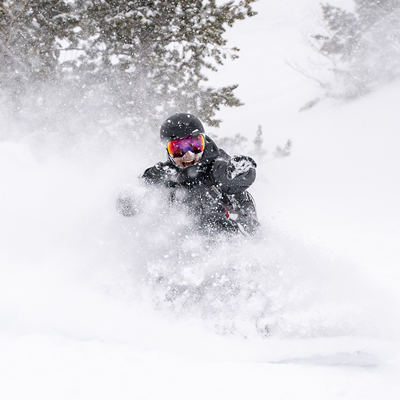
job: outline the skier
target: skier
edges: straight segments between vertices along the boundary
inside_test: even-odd
[[[207,136],[200,120],[191,114],[179,113],[167,119],[162,125],[160,131],[161,140],[166,144],[168,158],[166,162],[160,162],[150,168],[146,169],[142,176],[146,184],[152,186],[162,186],[168,188],[171,202],[186,205],[190,214],[197,222],[194,226],[203,233],[229,232],[234,233],[254,234],[259,224],[257,220],[255,205],[252,197],[247,190],[254,181],[256,176],[256,163],[251,157],[243,156],[230,157],[224,150],[218,148],[211,138]],[[120,196],[117,202],[117,209],[123,216],[132,216],[137,212],[133,198],[126,194]]]

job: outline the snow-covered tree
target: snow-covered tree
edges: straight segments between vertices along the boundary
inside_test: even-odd
[[[322,19],[325,30],[313,36],[313,42],[319,53],[329,60],[329,68],[333,71],[335,79],[329,90],[328,95],[345,98],[353,98],[368,93],[376,87],[400,77],[400,0],[354,0],[354,12],[349,12],[329,4],[322,5]]]
[[[62,0],[43,0],[39,1],[17,0],[5,0],[0,2],[0,88],[8,87],[16,90],[21,89],[24,83],[32,84],[37,81],[43,81],[56,78],[59,63],[60,51],[62,47],[62,41],[68,39],[72,42],[74,34],[73,30],[77,23],[76,19],[73,14],[71,4]]]
[[[26,0],[6,0],[1,3],[0,16],[0,72],[4,86],[23,88],[20,81],[54,81],[63,98],[70,98],[68,90],[72,91],[87,103],[93,102],[102,118],[110,116],[108,124],[115,123],[116,115],[134,130],[150,130],[156,127],[165,116],[183,110],[194,113],[211,125],[218,125],[220,121],[214,117],[221,106],[238,106],[242,104],[234,94],[235,85],[218,88],[206,87],[207,70],[216,71],[227,57],[236,58],[238,49],[228,47],[224,34],[227,28],[232,27],[236,21],[255,14],[250,6],[255,0],[235,0],[222,4],[212,0]],[[74,107],[78,112],[87,105]]]

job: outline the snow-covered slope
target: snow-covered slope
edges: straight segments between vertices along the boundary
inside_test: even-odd
[[[302,43],[302,34],[314,25],[312,11],[317,9],[317,0],[283,0],[279,2],[260,2],[256,7],[260,15],[237,26],[230,41],[242,49],[240,59],[225,66],[216,78],[218,85],[240,82],[239,97],[247,104],[239,109],[222,111],[223,126],[215,133],[220,136],[239,132],[252,140],[258,125],[262,125],[267,149],[272,150],[290,138],[293,142],[293,153],[289,158],[259,160],[258,177],[253,189],[263,227],[262,240],[221,242],[205,254],[201,238],[180,244],[164,232],[173,230],[173,221],[165,220],[155,198],[146,206],[154,212],[135,219],[125,219],[114,211],[115,194],[129,183],[135,186],[135,177],[154,161],[131,150],[117,148],[106,152],[100,147],[62,156],[24,142],[0,142],[0,269],[0,395],[6,399],[223,399],[340,399],[396,399],[400,397],[399,373],[400,369],[399,322],[399,216],[400,190],[396,179],[399,163],[396,152],[399,147],[397,99],[400,89],[398,83],[348,104],[326,101],[306,112],[298,113],[300,107],[318,95],[318,89],[287,65],[286,61],[304,62],[310,51]],[[214,277],[196,302],[182,294],[172,302],[161,301],[169,288],[155,284],[160,273],[178,287],[184,285],[192,295],[204,277]]]

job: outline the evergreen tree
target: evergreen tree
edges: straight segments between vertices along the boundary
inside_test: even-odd
[[[264,148],[264,141],[263,136],[262,127],[260,124],[257,129],[256,136],[254,140],[253,139],[254,147],[253,154],[261,159],[267,154],[267,152]]]
[[[235,85],[215,89],[204,85],[207,81],[206,70],[215,71],[227,57],[237,58],[238,48],[228,48],[224,34],[227,28],[232,27],[236,21],[255,14],[250,6],[255,0],[230,1],[218,6],[215,0],[65,0],[6,0],[1,3],[0,14],[0,73],[4,87],[13,88],[15,93],[32,90],[21,83],[28,81],[30,85],[54,82],[61,97],[55,100],[48,98],[48,106],[54,108],[56,103],[67,104],[78,113],[84,112],[88,102],[95,106],[102,120],[108,127],[116,125],[116,116],[133,130],[139,131],[155,129],[167,115],[183,110],[197,115],[210,125],[218,126],[219,122],[214,116],[221,106],[238,106],[242,104],[234,95]],[[45,86],[38,86],[44,98],[48,92]],[[80,100],[72,104],[73,92]]]
[[[399,78],[400,74],[400,0],[354,0],[355,6],[355,12],[348,12],[337,7],[327,4],[322,5],[322,19],[326,28],[325,32],[313,35],[317,50],[330,61],[330,68],[335,76],[335,82],[330,86],[329,95],[337,97],[352,98],[368,93],[376,87],[385,83]]]
[[[0,4],[0,87],[9,87],[19,89],[22,83],[41,81],[55,78],[59,63],[60,51],[62,47],[62,40],[70,39],[72,41],[74,34],[73,30],[77,22],[73,15],[71,5],[62,0],[43,0],[39,1],[17,0],[4,0]]]

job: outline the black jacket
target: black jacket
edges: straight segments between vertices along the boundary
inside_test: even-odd
[[[256,217],[254,201],[247,190],[256,178],[255,163],[250,157],[237,157],[233,159],[223,150],[218,148],[211,138],[206,135],[206,145],[201,160],[193,166],[182,168],[169,159],[165,162],[160,162],[145,171],[142,176],[145,182],[150,185],[160,185],[170,189],[170,202],[181,202],[188,206],[191,214],[199,223],[194,225],[209,231],[235,231],[244,230],[252,233],[258,224]],[[250,167],[240,171],[235,170],[235,162],[238,158],[249,160]],[[129,213],[129,207],[124,211],[118,210],[125,215],[134,215]]]
[[[184,168],[178,167],[170,158],[165,162],[160,162],[145,171],[142,176],[143,180],[150,186],[162,186],[170,189],[170,203],[181,203],[185,205],[196,222],[193,226],[202,232],[213,233],[222,231],[254,233],[258,225],[254,201],[246,189],[254,182],[256,175],[256,163],[249,157],[240,156],[232,158],[223,150],[218,148],[210,138],[206,136],[206,143],[202,158],[197,164]],[[136,214],[135,202],[133,198],[126,194],[120,196],[117,201],[117,210],[125,216],[131,216]],[[240,161],[244,160],[247,167],[238,169]]]

